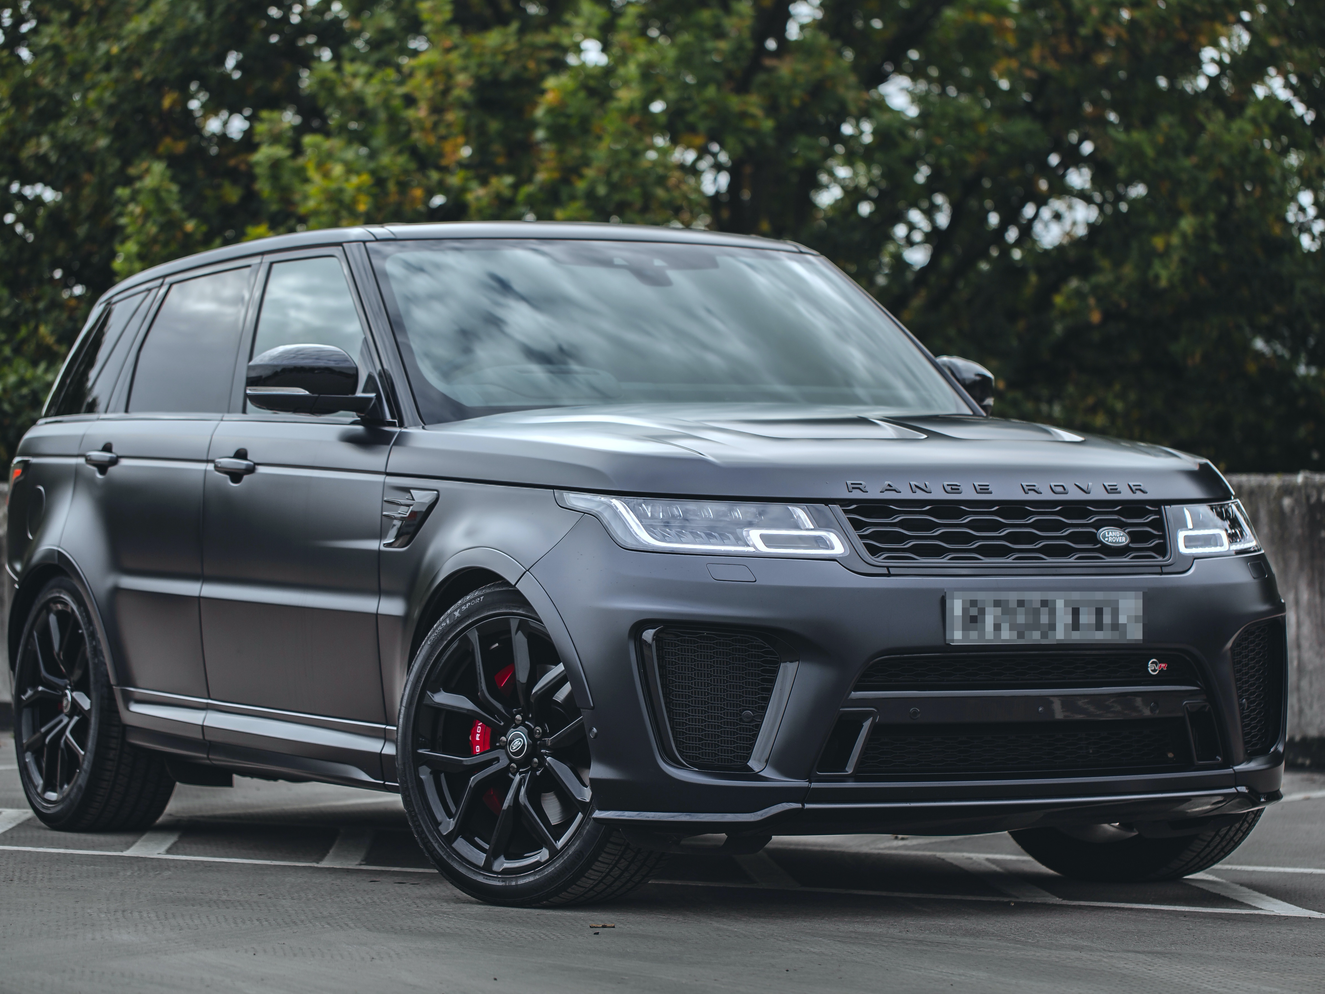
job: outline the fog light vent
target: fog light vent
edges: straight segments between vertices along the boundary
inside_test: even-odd
[[[1252,624],[1238,636],[1232,647],[1232,661],[1238,696],[1245,751],[1248,756],[1268,755],[1278,741],[1283,707],[1283,693],[1286,650],[1286,634],[1282,618]]]
[[[650,683],[677,758],[696,769],[722,771],[748,770],[751,766],[785,657],[769,640],[755,633],[669,626],[644,632],[644,654]]]

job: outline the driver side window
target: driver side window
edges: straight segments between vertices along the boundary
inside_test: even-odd
[[[359,390],[363,389],[366,378],[371,374],[371,361],[362,326],[339,259],[331,256],[275,262],[270,268],[253,343],[250,360],[277,346],[297,344],[315,344],[335,346],[345,351],[359,367]]]

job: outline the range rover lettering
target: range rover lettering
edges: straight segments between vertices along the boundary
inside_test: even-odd
[[[1037,861],[1070,877],[1145,882],[1196,873],[1230,854],[1280,793],[1285,723],[1285,606],[1241,504],[1213,464],[1180,451],[992,417],[994,378],[977,362],[931,354],[865,292],[813,250],[774,240],[631,226],[498,223],[372,227],[300,233],[221,248],[144,271],[100,299],[12,466],[9,505],[10,648],[20,777],[33,810],[48,826],[77,832],[142,830],[162,813],[176,783],[228,785],[234,773],[398,791],[421,848],[453,883],[486,901],[559,905],[612,898],[646,881],[663,855],[721,840],[721,852],[754,853],[774,835],[832,833],[956,834],[1007,831]]]

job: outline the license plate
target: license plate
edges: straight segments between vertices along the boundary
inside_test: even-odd
[[[1143,639],[1143,596],[1141,592],[1075,592],[1069,593],[956,591],[947,594],[946,638],[949,643],[1065,642],[1078,641],[1136,642]]]

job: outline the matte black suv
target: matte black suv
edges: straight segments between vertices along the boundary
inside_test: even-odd
[[[671,229],[516,223],[379,227],[302,233],[219,249],[142,272],[99,301],[11,470],[9,530],[16,738],[26,796],[43,822],[73,831],[142,829],[162,813],[175,783],[226,784],[234,772],[400,791],[419,842],[443,873],[471,894],[505,903],[568,903],[616,896],[646,880],[662,854],[717,842],[728,852],[754,852],[774,834],[1010,832],[1031,855],[1062,873],[1100,879],[1161,879],[1197,871],[1228,855],[1280,793],[1285,703],[1285,611],[1263,554],[1228,484],[1210,462],[1172,450],[988,417],[993,381],[976,363],[931,355],[857,286],[818,255],[794,244]]]

